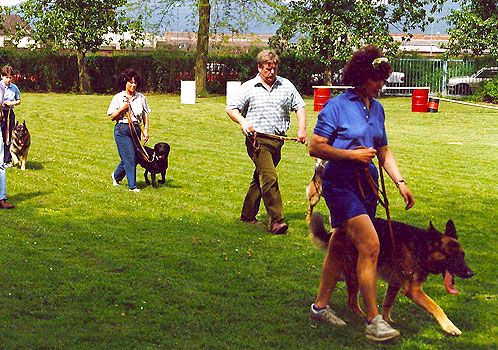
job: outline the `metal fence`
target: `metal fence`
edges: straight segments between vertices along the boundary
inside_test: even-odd
[[[385,92],[386,95],[410,95],[413,87],[429,87],[432,94],[446,95],[450,93],[457,94],[466,94],[470,91],[458,91],[453,88],[449,89],[448,84],[451,78],[458,76],[470,76],[476,72],[476,62],[460,60],[422,59],[414,59],[400,58],[393,61],[393,70],[403,79],[397,78],[395,82],[389,82],[388,87]]]

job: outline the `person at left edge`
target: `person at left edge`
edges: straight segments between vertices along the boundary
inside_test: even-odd
[[[147,142],[149,138],[149,115],[151,111],[143,94],[137,91],[141,86],[142,81],[140,75],[133,69],[126,69],[120,73],[118,80],[118,86],[122,91],[116,94],[113,98],[109,106],[107,114],[110,116],[111,120],[116,122],[114,129],[114,136],[118,151],[121,161],[111,175],[114,186],[117,186],[122,179],[126,176],[128,183],[129,190],[135,192],[141,192],[136,186],[136,147],[135,142],[140,142],[140,139],[134,141],[133,134],[137,135],[139,139],[142,132],[139,123],[143,122],[143,132],[144,142]],[[130,126],[126,113],[131,117],[131,124]],[[132,127],[135,131],[132,135]]]
[[[262,50],[257,57],[257,64],[258,74],[252,79],[241,85],[237,97],[227,103],[226,112],[233,121],[239,123],[246,138],[247,153],[255,165],[252,180],[244,200],[240,220],[249,223],[258,223],[256,218],[262,198],[267,211],[269,219],[269,230],[271,234],[284,234],[289,227],[284,221],[282,200],[276,170],[281,158],[281,151],[284,141],[266,136],[271,134],[284,136],[289,128],[290,124],[290,112],[295,110],[298,123],[297,142],[305,143],[307,138],[306,131],[306,122],[305,103],[296,88],[289,80],[276,75],[280,58],[273,50]],[[255,148],[251,140],[253,134],[256,133],[259,149]]]
[[[1,83],[5,87],[5,91],[3,100],[2,113],[3,118],[1,124],[2,135],[4,144],[4,162],[6,167],[12,166],[11,165],[10,142],[12,137],[12,132],[15,125],[15,119],[14,106],[19,105],[21,102],[19,88],[12,81],[14,74],[13,68],[7,65],[1,68]]]
[[[3,155],[4,157],[4,151],[3,149],[4,143],[0,141],[0,209],[10,209],[14,208],[14,205],[10,204],[7,200],[6,177],[6,173],[5,169]],[[0,101],[3,101],[5,90],[5,86],[0,82]]]

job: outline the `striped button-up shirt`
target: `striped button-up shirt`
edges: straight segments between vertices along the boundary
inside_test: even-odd
[[[285,135],[290,125],[290,112],[298,110],[305,107],[305,102],[293,84],[288,79],[278,76],[270,90],[267,90],[263,84],[259,75],[241,85],[237,95],[232,101],[228,101],[227,109],[238,109],[241,113],[254,127],[257,132],[282,135]]]

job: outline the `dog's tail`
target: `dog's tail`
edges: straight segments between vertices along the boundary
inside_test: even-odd
[[[312,217],[309,226],[310,239],[311,239],[313,243],[317,248],[325,250],[328,246],[328,244],[332,234],[326,230],[324,223],[323,217],[320,213],[316,213],[312,215]]]

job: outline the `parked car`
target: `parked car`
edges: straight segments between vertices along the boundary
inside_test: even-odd
[[[481,69],[475,73],[469,76],[463,76],[453,77],[448,80],[447,86],[449,94],[464,95],[469,95],[475,93],[480,85],[484,81],[490,80],[498,75],[498,67],[487,67]]]
[[[217,82],[223,82],[235,80],[239,80],[239,74],[238,72],[222,63],[211,62],[207,64],[206,68],[207,72],[207,81],[212,82],[210,81]]]
[[[387,82],[386,86],[399,86],[404,84],[405,80],[405,73],[401,72],[392,72],[392,73],[388,78],[386,82]]]
[[[386,86],[399,86],[404,84],[405,73],[401,72],[393,72],[386,81]],[[342,69],[341,69],[333,74],[333,85],[339,86],[343,85],[342,80]],[[323,72],[318,74],[312,74],[311,79],[312,83],[323,83]]]
[[[239,73],[233,69],[228,67],[222,63],[210,62],[206,64],[206,78],[208,82],[218,82],[223,83],[227,81],[235,80],[239,80]],[[194,80],[195,76],[194,71],[184,71],[177,74],[177,80]]]

